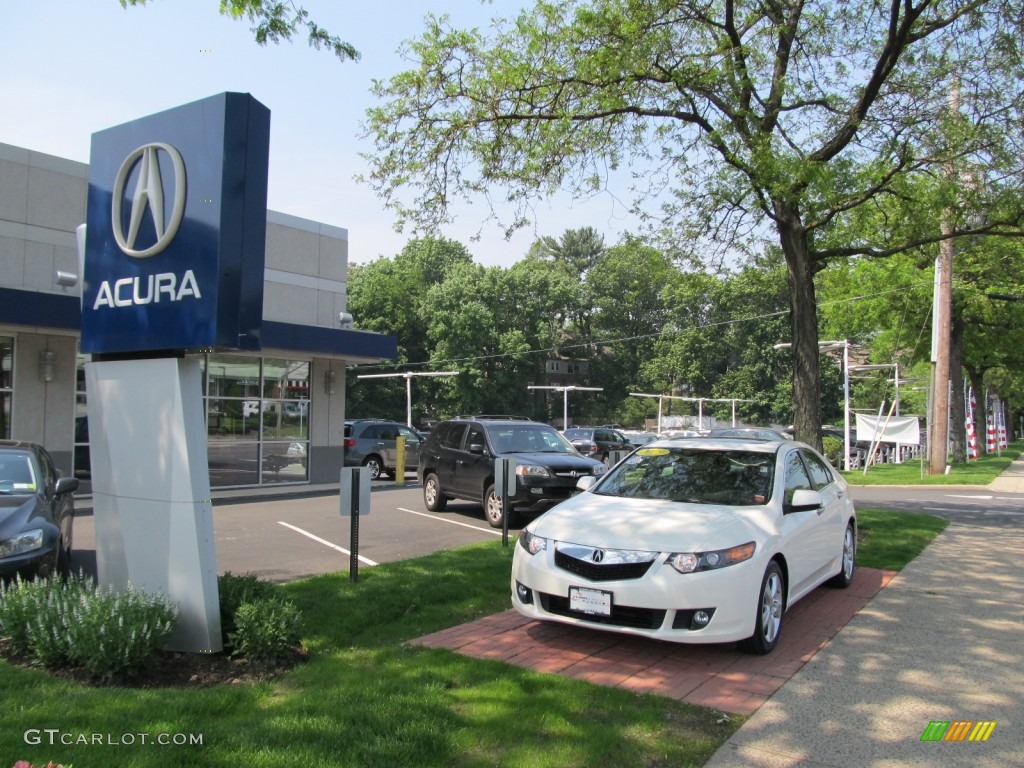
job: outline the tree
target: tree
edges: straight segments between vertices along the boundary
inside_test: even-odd
[[[627,237],[623,242],[606,250],[596,261],[588,273],[586,281],[593,303],[593,322],[595,338],[603,342],[604,354],[592,357],[591,382],[604,388],[600,398],[617,406],[638,383],[641,367],[652,358],[656,339],[671,320],[664,295],[680,276],[668,255],[634,238]]]
[[[238,19],[246,18],[254,25],[252,29],[257,43],[264,46],[269,42],[279,43],[283,40],[289,40],[303,29],[307,32],[307,39],[310,46],[318,50],[325,47],[341,61],[360,59],[360,53],[352,45],[329,33],[310,19],[307,11],[293,2],[264,2],[260,0],[220,0],[220,13]],[[123,7],[145,5],[147,0],[119,0]]]
[[[398,343],[398,364],[425,363],[430,359],[432,346],[428,336],[428,326],[433,310],[428,295],[432,288],[445,282],[459,267],[472,264],[472,255],[460,242],[441,238],[427,238],[410,240],[393,259],[381,258],[364,265],[353,265],[349,270],[347,306],[357,328],[396,336]],[[387,416],[405,421],[403,383],[400,379],[356,380],[357,371],[350,371],[348,385],[348,396],[351,413],[360,416]],[[445,385],[425,380],[420,386],[425,392]]]
[[[431,19],[422,37],[408,43],[406,54],[420,65],[374,86],[382,103],[368,112],[368,134],[375,142],[368,181],[400,218],[428,229],[447,221],[454,201],[486,196],[500,186],[512,211],[501,220],[508,230],[526,224],[532,202],[561,187],[583,196],[607,187],[611,173],[627,164],[649,186],[637,188],[638,210],[674,227],[678,242],[698,240],[720,257],[724,249],[748,249],[769,235],[783,249],[787,271],[794,362],[793,400],[796,437],[820,446],[821,409],[815,276],[832,259],[856,255],[884,257],[948,238],[1021,231],[1022,104],[1020,0],[913,0],[871,3],[730,0],[541,0],[513,22],[495,22],[493,35],[452,29],[444,19]],[[879,202],[900,200],[905,216],[887,220],[852,243],[829,238],[838,223],[874,215]],[[961,80],[965,115],[950,115],[944,93],[955,74]],[[950,169],[956,159],[987,172],[966,187]],[[935,190],[928,200],[906,198],[907,180],[930,179]],[[1000,211],[979,221],[981,207]],[[944,210],[950,226],[937,226]],[[646,199],[661,206],[651,213]]]

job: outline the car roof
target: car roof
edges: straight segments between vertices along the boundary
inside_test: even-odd
[[[12,450],[33,452],[42,446],[33,442],[21,440],[0,439],[0,450]]]
[[[804,447],[806,445],[790,440],[770,440],[745,437],[721,437],[709,436],[707,437],[694,437],[662,439],[645,445],[641,450],[657,447],[686,447],[704,450],[742,450],[766,453],[776,453],[781,447],[790,445]]]

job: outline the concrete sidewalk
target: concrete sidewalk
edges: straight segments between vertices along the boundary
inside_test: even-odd
[[[1024,548],[1024,531],[954,524],[875,596],[857,616],[768,700],[706,764],[707,768],[831,766],[846,768],[904,766],[966,766],[988,768],[1024,765],[1024,583],[1020,577],[1020,555]],[[993,721],[997,723],[987,742],[921,742],[922,734],[932,721]]]

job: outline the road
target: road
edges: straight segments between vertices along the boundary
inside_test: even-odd
[[[956,522],[976,526],[1017,528],[1024,525],[1024,494],[992,492],[983,487],[968,489],[936,486],[924,487],[866,486],[851,486],[851,491],[856,507],[873,507],[929,513]]]

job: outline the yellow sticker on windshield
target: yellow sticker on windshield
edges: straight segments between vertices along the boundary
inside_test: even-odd
[[[670,454],[670,450],[666,448],[641,448],[636,453],[643,456],[664,456]]]

